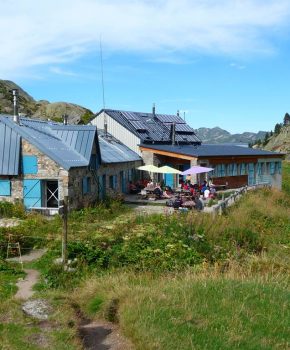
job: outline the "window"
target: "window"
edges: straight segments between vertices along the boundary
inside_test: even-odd
[[[109,177],[109,187],[112,189],[117,189],[117,177],[116,175],[112,175],[110,176]]]
[[[275,162],[275,173],[281,174],[281,162]]]
[[[36,156],[24,155],[22,161],[23,159],[22,166],[23,174],[37,174],[38,170],[37,158]]]
[[[91,192],[91,178],[89,177],[84,177],[82,181],[83,194],[86,194]]]
[[[237,176],[238,174],[238,167],[236,163],[234,163],[233,166],[233,176]]]
[[[275,174],[275,162],[270,162],[270,174],[273,175]]]
[[[257,173],[258,175],[262,175],[262,163],[258,163],[257,166]]]
[[[0,180],[0,196],[11,196],[11,184],[10,180]]]
[[[240,166],[240,175],[246,175],[246,164],[245,163],[241,163]]]

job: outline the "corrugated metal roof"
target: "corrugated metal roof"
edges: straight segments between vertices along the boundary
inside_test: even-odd
[[[17,135],[24,138],[37,148],[68,171],[72,167],[80,167],[89,165],[93,145],[96,133],[96,126],[91,126],[63,125],[61,124],[25,118],[20,118],[20,125],[14,123],[11,117],[2,115],[0,118],[0,122]],[[66,133],[66,128],[68,129]]]
[[[20,135],[6,125],[0,122],[0,175],[17,175],[19,172],[20,144]]]
[[[179,154],[195,157],[216,157],[220,156],[224,157],[231,156],[277,156],[281,157],[284,155],[280,153],[261,150],[244,147],[227,145],[211,145],[203,144],[195,146],[191,145],[156,145],[140,144],[147,148]]]
[[[98,132],[100,149],[102,161],[104,163],[114,163],[129,162],[141,160],[143,159],[140,156],[111,135],[109,134],[105,137],[104,131],[99,129]]]
[[[139,138],[145,143],[157,142],[166,144],[171,142],[170,128],[172,123],[176,123],[176,142],[182,144],[195,144],[201,142],[194,132],[192,128],[186,124],[184,120],[178,116],[174,115],[156,114],[155,116],[151,113],[132,112],[106,109],[100,111],[99,114],[103,112],[106,113]]]

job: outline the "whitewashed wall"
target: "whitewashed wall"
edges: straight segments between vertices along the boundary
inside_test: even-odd
[[[141,156],[141,152],[138,146],[136,145],[140,144],[141,140],[131,132],[124,127],[108,115],[107,116],[107,124],[108,128],[107,131],[113,136],[119,140],[128,147],[139,155]],[[98,129],[104,129],[104,118],[105,114],[104,112],[95,117],[91,122],[92,125],[96,125]]]

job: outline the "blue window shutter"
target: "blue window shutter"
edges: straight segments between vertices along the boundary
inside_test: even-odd
[[[11,184],[10,180],[0,180],[0,196],[11,196]]]
[[[278,163],[277,161],[278,165],[278,174],[281,174],[282,166],[282,164],[280,160]]]
[[[238,174],[238,168],[236,163],[234,163],[233,166],[233,176],[237,176]]]
[[[117,179],[118,179],[116,174],[114,177],[114,189],[117,189]]]
[[[270,162],[270,174],[273,175],[275,174],[275,162]]]
[[[83,195],[84,193],[85,195],[88,191],[87,184],[87,179],[85,176],[82,180]]]
[[[262,164],[260,163],[258,163],[258,170],[257,168],[258,175],[262,175]]]
[[[32,156],[24,155],[23,158],[23,164],[22,162],[23,170],[23,174],[37,174],[38,170],[37,160],[37,156]]]
[[[225,165],[223,164],[221,164],[221,177],[224,177],[225,175]]]

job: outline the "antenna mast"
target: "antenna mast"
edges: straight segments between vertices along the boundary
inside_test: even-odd
[[[103,109],[105,109],[105,99],[104,82],[103,66],[103,62],[102,45],[102,38],[100,35],[100,55],[101,67],[101,71],[102,85],[102,89],[103,105]]]
[[[105,110],[105,96],[104,81],[103,64],[103,60],[102,43],[102,38],[100,34],[100,54],[101,68],[101,72],[102,90],[103,104],[104,126],[104,133],[106,138],[108,135],[107,128],[108,130],[107,120],[107,116]]]

